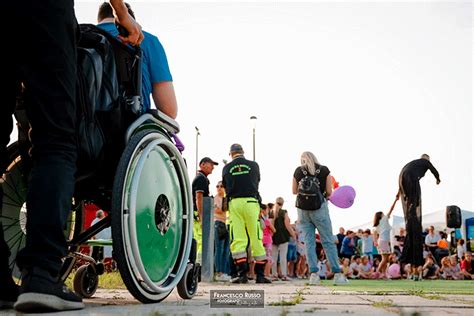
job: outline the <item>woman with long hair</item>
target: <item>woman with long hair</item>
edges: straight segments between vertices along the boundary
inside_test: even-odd
[[[341,271],[337,253],[337,249],[333,235],[327,200],[333,192],[332,181],[329,169],[325,166],[321,165],[313,153],[307,151],[302,153],[301,158],[301,165],[297,167],[294,173],[292,189],[293,194],[297,195],[297,203],[298,220],[303,236],[306,249],[310,275],[310,285],[316,285],[320,283],[320,278],[318,274],[318,260],[316,254],[316,250],[315,229],[318,229],[323,247],[325,251],[331,267],[331,272],[335,274],[334,279],[334,284],[347,284],[348,280]],[[319,190],[323,197],[318,208],[318,203],[313,203],[311,198],[302,199],[301,186],[301,181],[306,177],[313,177],[319,185]],[[310,203],[299,203],[298,199],[305,201],[306,200]]]

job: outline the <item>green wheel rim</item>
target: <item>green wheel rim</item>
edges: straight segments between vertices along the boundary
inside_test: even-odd
[[[136,203],[135,218],[131,218],[129,225],[135,225],[139,255],[146,273],[153,282],[160,283],[167,279],[179,255],[182,233],[182,213],[174,211],[182,209],[182,198],[177,173],[169,156],[163,148],[155,146],[153,141],[149,148],[153,146],[140,165],[134,171],[133,183],[131,183],[130,192],[136,192]],[[142,169],[139,173],[137,169]]]
[[[124,281],[133,295],[140,300],[147,302],[160,300],[167,296],[179,282],[185,271],[191,248],[192,228],[191,191],[184,161],[179,152],[169,138],[156,131],[142,131],[132,137],[121,159],[114,184],[113,208],[116,215],[112,216],[112,231],[114,247],[117,254],[117,262]]]

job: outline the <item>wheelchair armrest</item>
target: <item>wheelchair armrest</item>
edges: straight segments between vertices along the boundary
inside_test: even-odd
[[[133,134],[135,130],[143,124],[147,122],[153,122],[158,125],[164,129],[170,134],[177,134],[179,131],[179,124],[175,121],[167,116],[156,110],[154,114],[151,109],[145,113],[138,117],[127,129],[125,136],[125,142],[127,143],[130,138]]]
[[[162,112],[156,109],[151,109],[147,111],[154,116],[163,126],[167,131],[176,134],[180,131],[180,128],[178,122],[173,119]]]

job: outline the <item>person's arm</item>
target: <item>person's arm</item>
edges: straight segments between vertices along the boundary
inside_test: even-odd
[[[109,0],[114,12],[114,16],[117,23],[124,27],[127,31],[129,35],[119,35],[119,38],[126,44],[137,45],[141,43],[144,38],[141,27],[133,18],[129,13],[127,8],[123,0]]]
[[[395,199],[387,215],[387,218],[391,218],[390,217],[394,209],[396,204],[399,199],[400,195],[400,190],[397,194]]]
[[[270,226],[269,227],[272,233],[275,233],[276,231],[276,229],[272,223],[270,219],[269,222]]]
[[[328,174],[327,178],[326,179],[326,198],[329,199],[333,191],[332,180],[331,174]]]
[[[285,216],[284,220],[285,226],[287,230],[294,239],[296,239],[296,236],[292,226],[291,226],[288,214],[285,211]]]
[[[199,219],[198,219],[200,223],[202,222],[203,204],[203,192],[196,192],[196,205],[198,213],[198,215]]]
[[[297,195],[298,191],[297,190],[297,185],[296,178],[293,177],[292,187],[292,191],[294,195]]]
[[[217,214],[222,216],[223,214],[225,217],[226,212],[222,210],[223,201],[223,197],[221,196],[218,196],[214,197],[214,212]]]
[[[153,83],[152,88],[152,97],[156,107],[158,109],[166,115],[172,118],[172,119],[176,119],[178,110],[177,102],[174,87],[172,81],[162,81],[164,82]]]
[[[440,182],[441,182],[439,174],[437,170],[432,164],[431,162],[427,160],[429,170],[430,170],[435,177],[437,181],[436,183],[438,186]]]

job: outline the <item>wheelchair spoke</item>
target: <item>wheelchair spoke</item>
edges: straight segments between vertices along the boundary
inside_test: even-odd
[[[6,219],[6,220],[10,221],[19,222],[19,220],[20,219],[7,216],[2,216],[4,215],[0,216],[0,220]]]
[[[7,244],[10,244],[11,241],[18,237],[23,235],[23,232],[20,230],[17,232],[11,237],[7,240],[6,241]],[[14,245],[16,243],[15,241]]]
[[[13,186],[10,182],[10,181],[4,181],[3,185],[5,185],[6,184],[15,194],[18,199],[16,199],[6,194],[3,195],[6,196],[12,200],[13,201],[19,203],[19,205],[22,205],[21,201],[25,200],[23,199],[25,198],[19,195],[17,184],[16,186],[15,181],[11,181],[13,184]],[[19,201],[21,202],[18,202]]]
[[[4,205],[14,207],[22,207],[22,204],[19,204],[22,202],[11,203],[7,202],[3,202]],[[13,200],[10,196],[6,195],[3,196],[5,196],[12,200]]]

